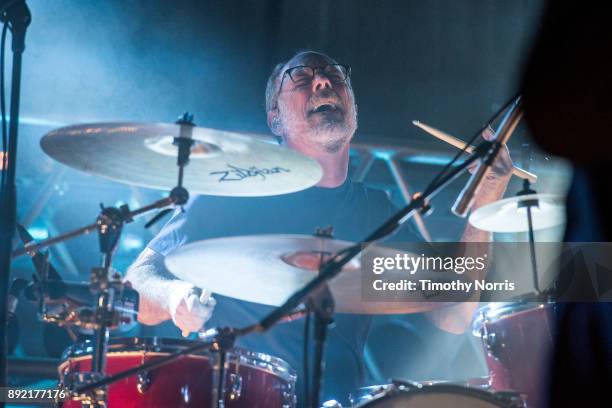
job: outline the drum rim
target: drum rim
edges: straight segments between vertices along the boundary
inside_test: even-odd
[[[413,383],[415,387],[421,386],[422,387],[427,387],[437,385],[449,385],[472,388],[486,391],[490,390],[489,377],[488,375],[486,376],[476,377],[472,377],[466,380],[434,380],[416,381]],[[375,391],[380,391],[375,395],[378,395],[388,391],[388,390],[397,385],[393,383],[389,383],[385,384],[378,384],[360,387],[353,393],[353,392],[348,396],[352,404],[359,403],[359,399],[363,398],[369,392],[370,396]],[[476,380],[481,381],[487,385],[472,385]]]
[[[202,343],[195,340],[156,337],[119,337],[110,339],[108,345],[108,354],[124,352],[172,353]],[[296,371],[283,359],[267,354],[238,347],[234,347],[228,353],[228,359],[230,363],[239,358],[239,364],[264,371],[279,377],[288,383],[295,384],[297,377]],[[65,365],[69,360],[92,355],[94,343],[90,340],[69,346],[63,353],[61,366]],[[207,357],[207,352],[200,352],[192,355]]]
[[[484,323],[494,323],[515,314],[526,311],[553,307],[556,302],[540,300],[534,300],[531,298],[526,297],[515,301],[503,302],[491,302],[479,308],[475,311],[472,326],[472,332],[474,336],[481,337],[481,331]]]
[[[371,399],[358,404],[355,408],[367,408],[369,404],[388,400],[402,393],[413,394],[449,393],[451,394],[456,393],[469,396],[480,397],[487,402],[493,403],[502,408],[516,408],[518,403],[513,397],[522,398],[520,392],[510,394],[505,392],[499,393],[493,392],[472,387],[468,387],[454,384],[437,384],[422,386],[412,386],[408,385],[404,386],[393,386],[392,383],[390,388],[379,395],[375,396]]]

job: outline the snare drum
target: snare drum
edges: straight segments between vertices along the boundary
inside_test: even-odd
[[[357,393],[360,397],[359,400],[353,400],[354,407],[361,408],[445,408],[449,407],[458,408],[524,408],[524,402],[519,394],[513,393],[495,393],[476,388],[450,384],[442,384],[426,385],[415,383],[413,384],[393,384],[382,386],[368,387]]]
[[[172,362],[141,375],[129,377],[108,386],[108,406],[113,407],[139,408],[150,407],[170,408],[175,407],[210,407],[211,399],[212,368],[208,352],[195,355],[185,355]],[[276,357],[237,348],[228,351],[225,390],[225,406],[229,408],[290,408],[296,405],[295,389],[296,375],[286,362]],[[194,341],[175,339],[141,338],[112,338],[108,347],[106,374],[111,375],[137,366],[154,359],[199,344]],[[70,347],[65,351],[62,363],[58,369],[62,383],[70,382],[71,378],[91,369],[92,353],[92,343],[86,343]],[[68,408],[79,407],[81,403],[77,401],[66,401],[63,406]]]
[[[492,303],[478,310],[473,326],[473,334],[481,338],[490,375],[490,385],[493,390],[513,390],[526,394],[527,407],[543,407],[546,402],[545,393],[546,389],[553,343],[554,316],[553,303],[535,302],[531,298],[526,297],[516,302]]]

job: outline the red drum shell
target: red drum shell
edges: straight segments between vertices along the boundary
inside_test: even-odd
[[[144,387],[137,376],[132,376],[110,385],[108,389],[108,403],[110,407],[142,408],[147,407],[169,408],[176,407],[200,407],[205,408],[211,406],[211,391],[212,371],[209,357],[205,354],[183,356],[166,365],[150,371],[145,378],[149,380],[149,384]],[[229,366],[226,375],[226,390],[225,406],[229,408],[271,408],[292,407],[295,403],[294,391],[296,376],[293,370],[282,360],[263,354],[235,348],[228,355]],[[198,343],[189,340],[132,338],[111,340],[107,357],[107,374],[115,374],[178,350]],[[91,347],[85,349],[82,345],[66,350],[65,361],[58,367],[62,383],[69,373],[86,372],[91,369]],[[63,406],[69,408],[80,407],[81,403],[77,401],[66,401]],[[226,391],[239,390],[239,396],[233,399]]]
[[[554,328],[554,308],[552,303],[538,303],[526,302],[492,303],[478,310],[478,315],[474,323],[474,334],[482,338],[487,364],[489,370],[491,388],[496,391],[512,390],[526,395],[527,406],[531,408],[544,406],[546,402],[546,392],[547,382],[550,375],[549,370],[553,344]]]

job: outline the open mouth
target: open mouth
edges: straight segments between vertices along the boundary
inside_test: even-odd
[[[342,111],[339,107],[332,103],[325,103],[318,106],[314,109],[310,111],[310,114],[321,113],[326,113],[331,112]]]

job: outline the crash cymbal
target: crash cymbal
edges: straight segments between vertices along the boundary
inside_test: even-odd
[[[196,141],[191,149],[190,161],[185,170],[184,185],[191,193],[227,196],[262,196],[282,194],[303,190],[317,183],[323,174],[317,162],[292,150],[263,141],[262,138],[208,128],[192,127],[192,138]],[[41,141],[42,149],[55,160],[78,170],[128,184],[170,191],[177,183],[178,168],[176,163],[177,147],[172,144],[173,138],[179,136],[180,125],[175,124],[153,123],[100,123],[69,126],[55,130],[45,135]]]
[[[350,242],[304,235],[254,235],[250,236],[219,238],[199,241],[181,247],[165,258],[166,266],[177,277],[218,294],[256,303],[274,306],[281,305],[288,297],[301,288],[315,276],[322,256],[329,255],[350,246]],[[381,301],[364,301],[362,294],[362,273],[360,259],[354,259],[345,266],[344,270],[329,283],[335,302],[337,312],[367,314],[388,314],[425,312],[445,305],[444,301],[428,301],[419,290],[401,294],[401,299],[393,302]],[[370,247],[368,251],[374,251],[377,256],[393,256],[399,252],[392,248]],[[418,279],[442,279],[440,272],[419,271]],[[385,280],[406,278],[406,272],[400,277],[399,272],[385,272]],[[452,272],[453,278],[459,277]]]
[[[476,209],[469,217],[469,222],[478,229],[494,232],[507,233],[525,232],[528,231],[528,225],[526,209],[519,206],[520,203],[529,200],[538,200],[540,206],[536,207],[532,207],[532,212],[533,226],[534,230],[556,227],[565,223],[565,210],[563,197],[551,194],[529,194],[500,200]]]

